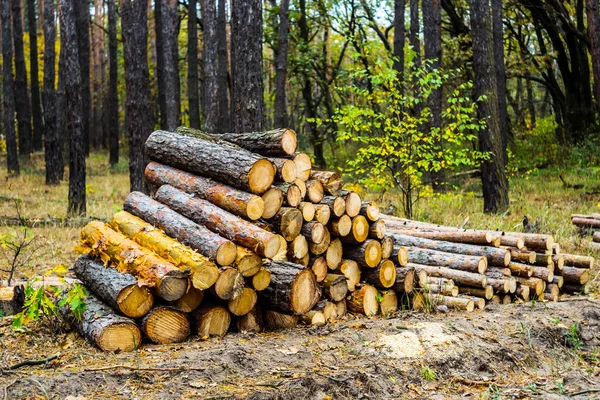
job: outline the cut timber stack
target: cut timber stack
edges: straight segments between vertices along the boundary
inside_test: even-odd
[[[251,332],[292,327],[299,323],[317,326],[343,318],[347,312],[369,316],[392,316],[408,298],[415,309],[438,303],[457,310],[473,311],[502,295],[502,299],[556,298],[559,291],[580,284],[590,277],[582,270],[586,260],[545,252],[557,248],[550,236],[454,229],[381,215],[376,203],[363,201],[358,193],[344,190],[340,173],[313,170],[309,156],[298,152],[295,132],[285,128],[266,132],[213,135],[182,127],[175,132],[155,131],[144,145],[150,161],[144,175],[154,192],[152,197],[137,191],[129,194],[122,209],[106,224],[94,220],[82,229],[80,250],[86,254],[76,261],[74,270],[78,278],[88,287],[93,311],[74,324],[82,334],[103,349],[131,349],[141,334],[152,343],[175,343],[191,335],[201,338],[225,335],[228,331]]]

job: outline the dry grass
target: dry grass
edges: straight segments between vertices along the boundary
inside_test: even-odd
[[[579,237],[570,222],[570,214],[600,212],[600,195],[584,195],[586,191],[600,191],[600,169],[573,169],[568,171],[546,170],[511,180],[511,213],[506,215],[483,215],[479,179],[471,179],[456,183],[456,190],[450,193],[423,199],[417,206],[417,219],[443,224],[459,226],[468,218],[465,227],[521,231],[523,215],[527,215],[530,220],[536,222],[540,232],[553,234],[565,251],[600,256],[600,251],[587,246],[588,241]],[[68,182],[64,181],[56,187],[45,186],[43,155],[36,153],[19,178],[5,178],[0,193],[0,217],[16,215],[14,205],[8,198],[19,198],[22,214],[29,218],[66,217]],[[122,203],[129,192],[129,185],[127,165],[124,161],[112,170],[108,166],[107,153],[97,151],[88,157],[87,178],[87,216],[108,219],[122,207]],[[45,227],[32,229],[33,233],[42,235],[48,243],[43,252],[34,257],[32,263],[20,272],[25,276],[43,272],[58,264],[70,264],[76,256],[73,247],[79,236],[79,227]],[[398,198],[393,194],[386,194],[381,204],[383,211],[394,213],[401,209]],[[584,189],[566,189],[558,177],[561,171],[569,183],[580,183],[585,185]],[[13,228],[0,227],[0,232]],[[3,165],[6,161],[0,157],[0,161]]]

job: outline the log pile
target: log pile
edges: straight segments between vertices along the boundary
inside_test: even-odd
[[[374,202],[364,202],[358,193],[343,190],[342,178],[337,172],[315,171],[307,154],[296,152],[296,135],[288,129],[265,132],[213,135],[181,127],[175,132],[157,131],[151,134],[144,146],[150,161],[144,175],[154,195],[132,192],[108,224],[95,220],[82,228],[80,249],[83,254],[74,265],[75,274],[90,290],[94,314],[88,313],[74,325],[101,349],[132,349],[131,339],[121,345],[112,343],[125,333],[135,330],[133,348],[139,345],[138,333],[153,343],[176,343],[191,335],[203,338],[225,335],[228,331],[251,332],[292,327],[299,323],[319,326],[344,317],[347,313],[388,316],[407,305],[414,309],[443,305],[453,309],[471,311],[485,307],[486,302],[506,302],[557,297],[557,293],[581,287],[589,277],[583,266],[585,261],[556,253],[552,236],[453,229],[382,215]]]
[[[572,222],[578,229],[581,234],[587,235],[591,235],[592,243],[594,247],[600,249],[600,214],[596,213],[593,213],[589,215],[581,214],[572,214],[571,217]]]

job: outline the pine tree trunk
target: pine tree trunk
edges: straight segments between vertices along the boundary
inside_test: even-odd
[[[56,33],[54,0],[37,0],[41,3],[45,3],[43,9],[45,14],[44,19],[44,75],[43,95],[44,121],[44,140],[46,172],[46,184],[51,185],[58,185],[63,176],[64,167],[62,153],[62,145],[57,124],[57,96],[55,88],[55,51]]]
[[[78,52],[81,80],[80,88],[81,110],[81,127],[85,152],[85,156],[89,155],[90,139],[91,111],[92,103],[91,97],[90,66],[90,24],[91,20],[90,11],[90,5],[88,0],[78,0],[74,3],[75,13],[75,22]]]
[[[202,59],[203,65],[203,79],[204,103],[202,108],[204,121],[204,131],[211,133],[217,133],[217,129],[219,117],[219,104],[216,100],[218,97],[218,41],[216,29],[217,23],[216,0],[202,0],[203,41]]]
[[[394,43],[393,56],[396,58],[393,63],[393,68],[401,74],[404,73],[404,55],[405,33],[405,12],[406,0],[394,0],[394,37],[393,41]],[[399,79],[402,80],[402,76],[400,74]]]
[[[124,44],[125,75],[127,96],[126,107],[126,116],[129,144],[129,156],[130,190],[146,192],[147,188],[144,178],[144,171],[147,161],[144,155],[144,144],[151,132],[153,126],[148,64],[147,57],[147,4],[141,1],[121,0],[122,33]]]
[[[178,55],[178,4],[177,0],[164,0],[162,5],[161,16],[161,23],[163,34],[164,68],[163,74],[165,94],[165,109],[161,111],[161,117],[163,112],[165,113],[165,124],[164,128],[170,131],[174,131],[179,124],[180,88],[179,78]]]
[[[13,77],[13,48],[9,45],[2,45],[3,75],[3,118],[2,118],[7,147],[7,168],[9,175],[20,175],[19,165],[14,117],[15,111],[15,95]],[[12,43],[12,30],[10,0],[1,0],[2,36],[2,44]]]
[[[92,45],[91,49],[92,61],[92,77],[91,81],[92,95],[92,106],[91,111],[92,113],[90,131],[90,145],[96,149],[105,148],[106,144],[103,122],[103,115],[104,111],[103,104],[105,100],[105,82],[104,69],[105,65],[104,30],[104,0],[94,0],[94,14],[92,27],[91,31],[92,35]]]
[[[68,212],[69,216],[86,214],[86,178],[85,163],[86,147],[83,123],[83,106],[81,84],[82,84],[76,22],[75,0],[67,0],[60,6],[61,40],[61,44],[65,51],[60,55],[64,57],[63,63],[65,71],[64,78],[63,121],[69,141],[69,179]]]
[[[287,76],[288,53],[289,37],[289,0],[281,0],[279,7],[279,15],[278,38],[277,46],[275,56],[275,95],[274,128],[285,128],[287,125],[287,98],[286,94]]]
[[[40,94],[39,79],[38,57],[37,40],[37,26],[35,0],[28,0],[27,4],[28,16],[28,25],[30,48],[30,65],[31,87],[31,97],[33,124],[33,150],[40,151],[43,149],[43,128],[41,102]],[[37,0],[41,2],[44,0]]]
[[[503,6],[503,0],[491,0],[492,15],[493,37],[494,61],[496,77],[499,117],[499,121],[504,159],[505,166],[508,161],[507,154],[507,149],[509,134],[509,125],[506,94],[506,76],[504,51]],[[531,84],[530,80],[527,80],[528,84]]]
[[[226,0],[218,0],[217,30],[218,62],[218,86],[217,90],[218,112],[218,117],[217,132],[221,133],[231,131],[230,110],[230,94],[228,48],[227,24],[226,19],[226,12],[225,8]]]
[[[164,0],[154,0],[155,37],[156,51],[156,77],[158,89],[158,106],[160,117],[159,126],[160,124],[161,129],[167,129],[166,120],[166,91],[165,68],[165,59],[166,55],[164,38],[163,17],[163,8]]]
[[[508,189],[508,183],[505,172],[504,153],[502,146],[502,135],[499,117],[497,85],[494,64],[493,36],[489,4],[488,0],[471,0],[470,5],[472,30],[473,34],[473,63],[475,75],[475,98],[488,97],[478,105],[479,119],[486,119],[486,126],[479,133],[479,143],[481,151],[490,153],[490,158],[482,163],[481,169],[484,203],[484,212],[491,213],[501,213],[507,210],[509,206]]]
[[[263,305],[268,306],[272,309],[291,314],[297,315],[304,314],[314,307],[320,298],[321,292],[316,281],[314,274],[310,269],[304,269],[301,265],[285,262],[277,262],[273,261],[267,265],[267,269],[271,272],[271,284],[264,290],[259,293],[259,297]]]
[[[592,66],[594,79],[594,94],[596,102],[597,111],[600,111],[600,4],[595,0],[587,0],[587,9],[588,33],[590,40],[590,46],[592,62]]]
[[[119,110],[118,87],[118,66],[117,21],[117,7],[116,0],[108,0],[108,31],[109,63],[108,67],[109,73],[109,84],[105,111],[107,114],[107,122],[109,149],[109,161],[111,166],[117,165],[119,158]]]
[[[21,8],[21,1],[17,0],[12,0],[12,7],[13,33],[15,72],[15,81],[14,85],[15,97],[15,102],[17,118],[19,139],[19,156],[28,158],[33,150],[33,141],[31,121],[31,107],[27,81],[27,69],[25,60],[23,40],[24,34],[23,25],[23,11]],[[11,42],[3,42],[8,45]]]
[[[188,7],[188,46],[187,50],[188,72],[188,94],[189,110],[190,126],[193,128],[200,129],[200,109],[199,98],[198,75],[198,34],[197,11],[197,0],[189,0]]]
[[[263,107],[262,46],[262,3],[258,0],[232,0],[231,9],[232,13],[231,22],[231,59],[233,83],[232,88],[232,111],[233,131],[240,132],[262,131],[264,122]]]

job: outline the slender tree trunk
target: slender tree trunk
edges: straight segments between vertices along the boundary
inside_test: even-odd
[[[509,139],[509,123],[507,110],[506,89],[506,75],[505,68],[504,45],[503,17],[502,0],[492,0],[492,19],[493,29],[494,51],[495,63],[496,81],[498,88],[498,100],[499,118],[504,154],[507,155],[508,137]],[[505,158],[505,164],[509,161]]]
[[[217,21],[218,60],[218,117],[217,132],[223,133],[231,131],[230,108],[230,97],[228,77],[228,58],[227,27],[226,12],[225,8],[226,0],[218,0]]]
[[[498,213],[505,212],[509,208],[508,187],[508,182],[506,177],[499,117],[496,76],[495,71],[491,14],[488,0],[470,0],[471,24],[473,40],[473,64],[475,76],[475,97],[487,96],[487,100],[480,103],[478,109],[479,118],[487,120],[485,128],[479,131],[479,139],[480,151],[489,152],[490,158],[482,163],[481,171],[485,212]]]
[[[117,27],[117,7],[116,0],[108,0],[108,19],[109,75],[109,85],[106,106],[107,117],[108,121],[107,126],[108,130],[109,152],[109,161],[111,166],[117,165],[119,158],[119,136],[118,95],[118,58]]]
[[[30,65],[31,87],[31,96],[33,123],[33,149],[40,152],[43,148],[43,139],[42,135],[43,131],[42,113],[41,106],[39,82],[38,69],[37,31],[36,13],[35,0],[28,0],[27,6],[28,14],[28,25],[30,45]],[[38,0],[41,2],[44,0]]]
[[[422,4],[423,12],[424,40],[425,59],[434,60],[430,67],[435,70],[441,68],[442,52],[441,13],[441,0],[424,0]],[[431,112],[429,123],[430,132],[437,136],[436,142],[436,146],[443,147],[441,137],[442,121],[441,117],[442,111],[442,89],[441,87],[432,91],[428,98],[428,102]],[[436,191],[445,180],[445,172],[442,168],[440,171],[435,171],[431,173],[432,185]]]
[[[10,0],[1,0],[0,5],[1,5],[2,37],[3,85],[3,116],[2,120],[4,127],[4,133],[6,137],[7,151],[7,169],[9,175],[20,175],[19,164],[17,149],[15,125],[15,96],[13,78],[13,48],[9,45],[12,41],[12,30]]]
[[[596,108],[599,113],[600,111],[600,5],[597,0],[587,0],[587,11],[588,31],[592,61],[592,65],[594,81],[594,94],[596,102]]]
[[[200,129],[200,108],[199,99],[198,76],[198,47],[197,14],[197,0],[189,0],[188,7],[188,93],[189,110],[190,122],[190,126],[193,128]]]
[[[122,33],[124,44],[125,75],[127,99],[126,104],[126,120],[129,143],[129,155],[130,187],[131,191],[137,191],[148,192],[144,177],[144,171],[147,161],[144,152],[144,144],[151,131],[154,124],[151,117],[152,113],[147,55],[147,3],[135,0],[121,0],[121,7]]]
[[[164,70],[165,90],[165,128],[173,132],[179,124],[180,89],[178,59],[178,4],[177,0],[167,0],[163,2],[162,15],[162,19],[161,23],[163,31]]]
[[[78,0],[74,2],[76,20],[75,21],[76,25],[78,46],[78,54],[80,66],[81,78],[80,91],[81,89],[82,113],[81,127],[84,140],[85,156],[89,155],[90,139],[90,123],[92,102],[91,97],[90,70],[90,19],[91,21],[89,0]]]
[[[420,56],[421,52],[419,34],[420,30],[419,7],[419,0],[410,0],[410,27],[409,40],[414,52],[416,53],[415,57],[414,62],[417,67],[421,65]]]
[[[287,74],[289,35],[289,0],[281,0],[279,11],[278,41],[275,58],[275,97],[274,128],[285,128],[287,125],[287,98],[286,94]]]
[[[92,66],[93,72],[91,81],[93,98],[92,111],[92,118],[93,124],[91,127],[91,145],[96,148],[106,147],[106,136],[102,125],[104,111],[103,106],[105,99],[104,68],[105,64],[104,33],[104,0],[94,0],[94,20],[92,26]]]
[[[64,58],[65,74],[64,122],[69,139],[69,183],[68,206],[68,215],[86,215],[86,197],[85,144],[83,134],[83,106],[81,85],[82,83],[80,66],[78,32],[76,22],[77,12],[74,5],[80,0],[63,0],[60,7],[61,45],[65,50],[62,54]]]
[[[165,52],[163,20],[163,6],[164,0],[154,0],[155,37],[156,49],[156,54],[157,58],[156,63],[156,71],[158,87],[158,103],[160,119],[160,125],[161,129],[167,129],[166,110],[166,92],[165,69]]]
[[[30,99],[29,97],[27,81],[27,70],[25,60],[23,40],[24,31],[23,30],[23,15],[20,0],[12,0],[13,35],[15,68],[15,79],[14,92],[18,126],[19,144],[19,152],[20,156],[28,158],[33,149],[33,141],[31,121],[32,120]],[[5,44],[11,42],[4,42]]]
[[[530,117],[531,127],[532,128],[536,126],[536,116],[533,91],[531,80],[527,80],[526,82],[527,98],[528,108]]]
[[[404,71],[404,54],[405,32],[405,0],[394,0],[394,40],[393,38],[394,45],[393,54],[395,58],[393,64],[393,68],[400,73],[400,79],[402,79],[402,75]]]
[[[204,42],[202,58],[203,63],[204,93],[203,115],[204,123],[204,130],[210,133],[218,133],[217,127],[219,116],[219,103],[215,101],[218,97],[218,50],[216,26],[217,25],[216,0],[202,0],[203,38]]]
[[[232,118],[233,122],[233,131],[238,132],[263,131],[264,117],[262,63],[262,5],[260,0],[232,0],[231,41],[231,60],[233,80],[232,92],[233,106]]]
[[[63,176],[64,166],[62,151],[61,141],[57,124],[57,97],[55,87],[55,63],[56,59],[55,48],[56,38],[55,11],[54,0],[37,0],[44,3],[44,19],[44,82],[43,93],[44,115],[44,133],[46,176],[46,184],[51,185],[58,185]]]

